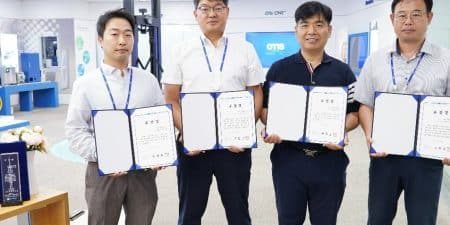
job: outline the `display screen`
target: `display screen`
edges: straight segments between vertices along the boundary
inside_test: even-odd
[[[246,32],[246,40],[251,43],[252,43],[255,48],[259,58],[264,68],[268,68],[276,61],[298,52],[300,48],[300,46],[297,40],[294,32]]]

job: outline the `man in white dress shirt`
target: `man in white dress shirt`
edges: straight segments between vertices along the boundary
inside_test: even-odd
[[[388,47],[372,53],[365,63],[357,82],[355,94],[355,100],[361,103],[359,111],[359,118],[369,146],[371,142],[375,92],[385,92],[439,96],[450,96],[450,51],[430,42],[426,37],[426,32],[433,18],[433,0],[393,0],[391,4],[391,14],[390,18],[396,35],[396,40]],[[439,160],[395,155],[389,155],[384,152],[370,153],[368,213],[368,225],[391,225],[397,212],[399,196],[403,193],[408,225],[435,225],[437,216],[439,199],[443,175],[443,165],[450,165],[450,159]],[[392,141],[397,141],[396,137],[392,137]]]
[[[86,185],[85,195],[89,211],[88,220],[89,225],[110,225],[117,224],[123,206],[126,216],[126,225],[151,225],[157,202],[157,191],[155,182],[156,170],[144,170],[125,173],[118,173],[106,176],[99,176],[92,123],[91,110],[112,109],[122,109],[144,107],[163,104],[164,102],[158,82],[154,76],[140,69],[129,66],[129,60],[133,47],[134,39],[133,32],[135,24],[133,16],[121,10],[107,12],[99,18],[97,24],[98,40],[104,52],[104,60],[98,69],[78,78],[73,85],[73,90],[66,121],[66,134],[72,151],[84,158],[88,162],[85,181]],[[111,149],[111,154],[114,154],[114,149]]]
[[[187,93],[192,92],[218,92],[244,90],[253,90],[255,95],[255,110],[257,119],[262,108],[262,91],[261,84],[264,80],[264,75],[258,58],[252,45],[244,41],[223,36],[229,12],[228,0],[194,0],[195,9],[193,13],[199,25],[202,32],[199,36],[178,46],[173,57],[169,59],[171,64],[163,75],[163,80],[166,102],[173,104],[175,125],[181,132],[181,117],[179,97],[181,92]],[[251,160],[251,149],[240,149],[235,147],[216,151],[206,151],[202,153],[195,151],[186,154],[182,151],[183,146],[179,143],[177,172],[179,197],[180,198],[178,225],[199,225],[207,205],[210,185],[214,175],[216,180],[229,225],[250,225],[251,221],[248,208],[248,202]]]

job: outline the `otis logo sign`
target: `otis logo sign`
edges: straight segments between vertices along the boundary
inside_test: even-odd
[[[284,51],[285,49],[285,44],[283,43],[267,43],[266,46],[266,50],[271,51]]]
[[[286,10],[267,10],[269,11],[265,11],[264,14],[266,16],[285,16],[286,14]]]

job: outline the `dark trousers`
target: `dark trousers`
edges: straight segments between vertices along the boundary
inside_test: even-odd
[[[229,225],[250,225],[251,223],[248,206],[248,202],[251,160],[251,150],[246,150],[245,152],[236,154],[226,150],[215,150],[207,151],[196,156],[187,156],[181,151],[182,145],[178,143],[178,165],[177,170],[179,201],[179,214],[178,225],[200,225],[202,217],[206,209],[209,193],[209,189],[214,175],[216,179],[218,188]]]
[[[306,209],[308,208],[312,225],[331,225],[336,224],[337,215],[342,201],[346,184],[346,169],[349,161],[344,151],[329,151],[313,156],[306,155],[304,151],[293,147],[284,143],[275,145],[271,155],[273,182],[274,184],[279,225],[296,225],[303,224],[306,214]]]
[[[440,191],[441,187],[443,171],[443,165],[441,161],[428,159],[397,156],[389,156],[385,158],[371,158],[369,176],[369,212],[368,225],[391,225],[397,210],[397,204],[400,194],[404,191],[405,208],[407,213],[408,225],[435,225],[436,221]]]

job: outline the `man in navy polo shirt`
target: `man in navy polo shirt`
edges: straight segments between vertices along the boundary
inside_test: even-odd
[[[273,134],[265,138],[266,142],[275,144],[271,154],[273,183],[274,184],[279,225],[285,225],[302,224],[305,219],[306,209],[309,209],[311,223],[315,225],[329,225],[336,224],[337,216],[343,196],[346,184],[346,170],[349,160],[341,146],[330,144],[314,144],[282,141],[278,135]],[[299,52],[274,63],[268,72],[264,86],[264,98],[263,105],[264,109],[262,119],[266,123],[269,92],[269,82],[276,82],[299,85],[318,86],[349,86],[349,98],[347,112],[346,132],[356,127],[358,122],[357,113],[359,105],[352,100],[353,85],[355,77],[348,65],[326,54],[324,48],[331,33],[332,28],[330,24],[332,17],[332,12],[330,8],[318,2],[312,1],[305,3],[298,7],[295,13],[295,19],[296,23],[295,30],[297,38],[302,47]]]

